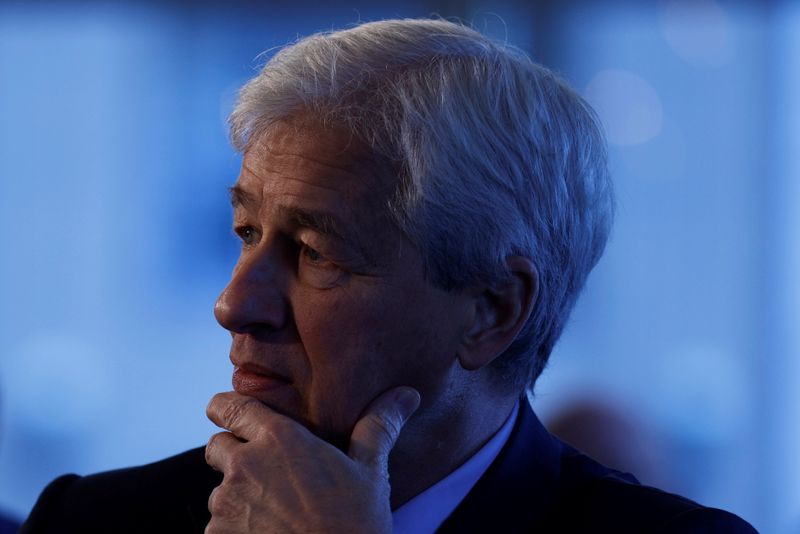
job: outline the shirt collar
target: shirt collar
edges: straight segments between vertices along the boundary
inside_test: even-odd
[[[444,478],[415,497],[393,512],[393,532],[397,534],[422,533],[433,533],[456,508],[492,463],[507,442],[519,412],[519,401],[517,401],[511,413],[503,425],[488,442],[463,464]]]

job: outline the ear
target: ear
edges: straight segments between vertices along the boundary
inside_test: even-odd
[[[535,304],[539,289],[538,273],[532,262],[527,258],[519,256],[508,256],[507,265],[512,275],[496,287],[476,289],[473,313],[458,352],[458,358],[462,367],[469,370],[476,370],[486,365],[498,357],[508,348],[527,321]]]

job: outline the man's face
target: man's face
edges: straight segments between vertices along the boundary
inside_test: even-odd
[[[235,230],[243,244],[231,281],[217,301],[215,313],[220,324],[232,333],[231,361],[234,365],[233,388],[297,420],[328,441],[345,447],[354,423],[368,403],[385,390],[398,385],[414,386],[422,395],[421,412],[434,406],[445,392],[469,315],[467,298],[438,289],[424,279],[421,255],[390,221],[386,209],[394,178],[389,170],[373,161],[368,150],[344,131],[322,127],[307,119],[274,124],[245,154],[241,174],[232,191]]]

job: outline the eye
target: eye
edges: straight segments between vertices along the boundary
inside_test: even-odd
[[[316,250],[306,244],[302,244],[302,248],[301,252],[307,259],[310,263],[315,264],[321,264],[326,261],[324,257]]]
[[[246,226],[238,226],[233,230],[241,240],[244,245],[250,245],[254,244],[257,240],[257,235],[256,231],[254,227],[244,225]]]
[[[298,277],[303,283],[319,289],[329,289],[337,286],[343,283],[347,278],[347,272],[336,263],[328,258],[312,247],[302,242],[297,242],[300,248],[299,252],[298,267]]]

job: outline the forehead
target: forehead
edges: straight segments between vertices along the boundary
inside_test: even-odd
[[[397,175],[388,163],[374,155],[368,146],[343,128],[327,127],[306,118],[276,122],[260,136],[245,153],[241,173],[232,191],[232,201],[237,208],[241,207],[250,212],[257,212],[262,216],[283,216],[300,211],[312,211],[326,216],[333,233],[345,233],[352,237],[369,229],[370,233],[380,233],[382,227],[390,226],[387,205],[396,183]]]
[[[280,121],[270,126],[245,153],[240,182],[261,182],[262,192],[269,195],[301,188],[310,197],[334,196],[342,200],[358,201],[383,200],[394,186],[394,175],[386,164],[374,155],[368,146],[343,128],[324,126],[310,118],[302,117]]]
[[[273,165],[290,164],[299,164],[304,167],[312,168],[320,166],[349,173],[368,171],[370,167],[374,167],[378,164],[371,149],[348,130],[342,127],[325,125],[306,114],[275,122],[262,133],[245,154],[246,159],[257,160],[268,159]],[[297,156],[304,161],[294,161]]]

